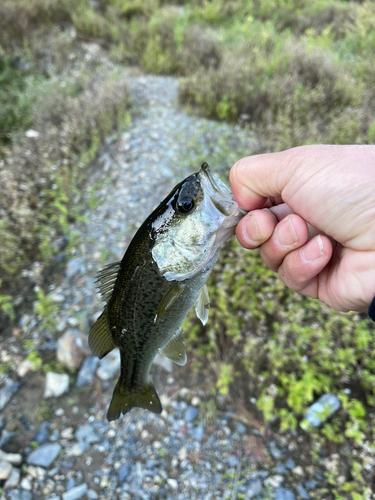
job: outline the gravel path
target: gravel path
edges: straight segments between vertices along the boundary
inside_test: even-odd
[[[235,127],[198,118],[178,109],[176,102],[178,81],[172,78],[148,76],[129,76],[129,82],[136,112],[131,125],[109,138],[92,170],[88,186],[80,198],[92,209],[87,209],[86,220],[73,226],[77,242],[63,273],[50,288],[55,327],[43,328],[37,315],[25,315],[5,355],[16,356],[17,372],[11,381],[3,374],[0,404],[9,399],[0,415],[0,484],[4,489],[0,500],[79,499],[229,499],[273,498],[277,500],[309,499],[309,491],[317,487],[323,480],[318,471],[303,469],[300,464],[302,448],[293,434],[271,439],[254,418],[245,421],[232,413],[230,408],[218,415],[210,411],[209,396],[200,389],[186,388],[181,382],[184,368],[176,367],[173,374],[168,360],[160,359],[153,369],[153,378],[164,407],[161,416],[136,410],[109,425],[105,417],[118,371],[119,361],[116,353],[99,362],[87,350],[87,331],[103,308],[94,286],[94,276],[104,265],[120,259],[137,227],[178,181],[198,169],[201,162],[207,160],[215,171],[227,176],[229,168],[238,157],[251,153],[256,143],[249,133]],[[30,370],[30,363],[17,357],[17,336],[21,333],[24,338],[31,339],[58,373],[55,357],[68,366],[79,366],[85,357],[77,378],[62,373],[48,379],[50,393],[63,395],[46,399],[44,395],[46,374]],[[36,263],[29,277],[37,282],[38,268]]]

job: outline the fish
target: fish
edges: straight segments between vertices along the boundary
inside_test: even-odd
[[[127,414],[133,407],[139,407],[160,415],[162,406],[149,374],[152,363],[157,353],[161,353],[178,365],[185,366],[187,359],[181,324],[193,306],[203,325],[207,322],[210,305],[206,282],[218,258],[220,246],[235,232],[235,227],[244,213],[238,206],[228,186],[212,173],[206,161],[197,173],[192,174],[175,186],[169,194],[142,224],[131,241],[121,261],[106,266],[97,276],[98,288],[105,302],[104,310],[91,329],[89,335],[89,345],[95,355],[102,358],[117,347],[120,353],[121,363],[120,376],[115,387],[107,415],[109,422]]]

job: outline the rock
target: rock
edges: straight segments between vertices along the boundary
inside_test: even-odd
[[[13,468],[13,466],[8,462],[2,460],[1,462],[0,460],[0,481],[5,480],[7,480],[10,476],[12,472]]]
[[[71,448],[67,450],[66,454],[70,457],[78,457],[83,455],[83,453],[87,451],[90,447],[90,445],[84,441],[78,441],[80,442],[74,444]]]
[[[10,382],[5,386],[0,389],[0,411],[5,407],[11,398],[18,390],[21,386],[21,382]]]
[[[14,453],[18,451],[19,447],[18,443],[17,442],[17,437],[15,433],[4,430],[1,436],[0,443],[0,449],[7,453]]]
[[[198,416],[199,412],[197,409],[191,406],[189,406],[186,411],[185,413],[184,420],[187,422],[191,422]]]
[[[32,129],[30,129],[26,131],[25,136],[28,138],[38,138],[39,136],[39,132],[36,131]]]
[[[120,356],[119,351],[120,350],[116,349],[111,352],[104,358],[100,360],[98,369],[96,373],[99,378],[104,381],[108,380],[113,379],[116,374],[120,368]]]
[[[87,492],[87,496],[89,500],[97,500],[99,497],[98,493],[94,490],[93,489],[89,489]]]
[[[26,477],[22,479],[20,487],[21,486],[24,490],[31,491],[32,489],[32,481],[27,477]]]
[[[190,432],[193,437],[196,441],[201,441],[204,436],[204,426],[202,422],[196,427],[191,429]]]
[[[310,498],[310,496],[301,483],[297,483],[296,485],[296,489],[298,494],[301,498],[301,499],[305,500],[309,500]]]
[[[48,372],[46,376],[46,382],[44,396],[45,398],[54,397],[58,397],[68,391],[69,387],[69,376],[66,374],[60,374],[52,372]]]
[[[291,469],[293,469],[295,467],[295,463],[293,459],[290,458],[289,457],[285,463],[286,468]]]
[[[120,483],[120,484],[127,479],[130,474],[131,470],[131,467],[127,464],[123,464],[118,471],[118,479]]]
[[[301,466],[297,466],[293,468],[292,471],[295,475],[302,477],[304,476],[304,471],[302,467]]]
[[[95,374],[97,368],[99,363],[99,359],[94,356],[88,356],[83,362],[79,371],[76,382],[76,387],[80,387],[92,382],[94,380]]]
[[[336,413],[340,409],[341,405],[340,400],[334,395],[328,393],[319,398],[312,406],[308,408],[304,415],[304,419],[301,421],[300,426],[303,430],[307,430],[311,427],[316,428],[320,427],[325,421]]]
[[[159,353],[157,353],[154,359],[153,364],[154,364],[160,367],[165,371],[168,373],[173,373],[173,362],[168,358]]]
[[[12,471],[6,482],[3,487],[4,490],[12,489],[17,487],[19,485],[20,481],[20,469],[15,467],[13,467]]]
[[[83,272],[83,263],[82,259],[76,258],[78,259],[72,259],[67,263],[66,270],[66,275],[69,279],[70,278],[78,274]]]
[[[57,350],[57,359],[69,368],[75,369],[79,368],[84,358],[90,355],[91,351],[88,344],[88,336],[75,329],[69,329],[58,339]]]
[[[21,465],[22,461],[22,455],[18,453],[6,453],[0,450],[0,461],[5,461],[10,463],[13,465]]]
[[[240,434],[245,434],[247,431],[247,427],[246,429],[245,425],[240,422],[237,422],[236,427],[237,432]]]
[[[83,425],[78,428],[76,432],[75,436],[78,441],[82,440],[90,444],[99,442],[99,437],[95,434],[94,429],[89,425]]]
[[[315,489],[318,485],[319,484],[317,480],[315,479],[310,479],[305,482],[305,486],[307,489],[311,489],[311,490]]]
[[[271,476],[266,479],[265,479],[264,483],[266,487],[278,488],[284,481],[284,480],[283,476],[279,475],[273,475],[275,476]]]
[[[42,466],[40,467],[48,468],[57,457],[61,450],[61,445],[57,443],[47,444],[43,445],[37,449],[32,452],[27,459],[27,463],[31,465]]]
[[[252,481],[247,485],[246,486],[246,499],[251,499],[255,497],[261,492],[262,488],[262,482],[258,479],[254,480],[256,481]]]
[[[32,493],[28,491],[21,488],[17,488],[19,489],[8,490],[7,495],[8,500],[32,500]]]
[[[281,462],[277,462],[275,469],[276,474],[284,474],[286,470],[286,468]]]
[[[74,487],[69,490],[62,495],[62,499],[65,500],[77,500],[83,497],[86,493],[88,489],[88,487],[86,483],[83,484],[75,487]]]
[[[177,480],[176,480],[172,478],[168,478],[167,480],[167,484],[174,490],[177,490],[178,488],[178,484]]]
[[[275,492],[275,500],[295,500],[295,496],[292,491],[288,490],[284,488],[277,488]]]
[[[34,436],[32,440],[38,442],[40,445],[45,443],[48,442],[49,436],[49,429],[50,425],[48,422],[44,421],[40,426],[38,430]]]
[[[19,377],[23,378],[27,373],[33,369],[35,365],[31,360],[25,359],[18,365],[17,369],[17,373]]]
[[[61,431],[61,437],[64,439],[70,440],[73,439],[74,434],[73,431],[73,427],[67,427]]]
[[[275,441],[272,441],[270,444],[270,452],[273,457],[278,460],[281,459],[282,455],[282,453],[280,449],[278,447]]]

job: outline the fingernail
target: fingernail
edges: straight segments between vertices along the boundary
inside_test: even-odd
[[[321,237],[319,234],[318,236],[309,241],[301,250],[301,258],[307,262],[311,262],[317,260],[322,257],[324,253],[324,249]]]
[[[291,221],[289,217],[286,217],[278,226],[275,232],[275,236],[279,244],[284,247],[288,247],[293,245],[298,242],[298,238],[295,231]]]
[[[249,240],[256,242],[260,241],[260,234],[255,215],[249,214],[247,224],[251,224],[255,231],[255,238],[250,238],[249,236]],[[248,236],[248,231],[247,234]]]

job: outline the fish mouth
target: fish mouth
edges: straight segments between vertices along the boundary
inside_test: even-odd
[[[234,215],[234,213],[239,211],[238,205],[234,200],[231,192],[227,185],[218,178],[213,175],[209,166],[205,161],[201,166],[201,170],[199,173],[204,186],[207,190],[207,193],[214,205],[221,214],[227,217]]]

